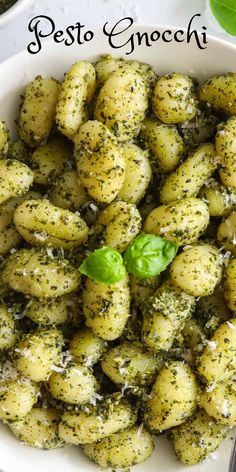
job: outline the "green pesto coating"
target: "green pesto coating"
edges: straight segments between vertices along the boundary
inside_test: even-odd
[[[226,437],[228,432],[228,428],[218,423],[213,419],[209,417],[203,410],[199,410],[183,424],[173,429],[171,433],[173,446],[178,459],[184,464],[189,465],[194,465],[199,463],[206,459],[209,455],[215,451]]]
[[[139,427],[135,425],[134,427],[128,428],[123,431],[113,434],[107,438],[102,439],[100,442],[89,444],[83,446],[83,452],[93,461],[101,467],[127,468],[144,461],[151,455],[154,449],[154,443],[151,435],[147,430],[142,427]]]
[[[72,264],[67,259],[59,259],[53,258],[43,250],[27,249],[22,249],[17,252],[9,256],[4,267],[2,277],[3,281],[8,283],[11,288],[22,293],[40,298],[51,298],[67,294],[77,289],[79,285],[80,276],[78,272]]]
[[[175,287],[171,281],[165,281],[157,290],[154,295],[145,302],[142,309],[143,316],[142,335],[142,339],[147,348],[154,350],[155,352],[168,351],[171,347],[177,335],[183,326],[185,322],[191,315],[195,306],[195,302],[194,298]]]
[[[58,432],[58,427],[60,419],[60,412],[52,408],[47,409],[39,407],[34,407],[25,417],[18,421],[12,422],[9,426],[14,435],[22,442],[30,446],[35,448],[47,450],[59,448],[63,446],[63,442],[59,439]]]
[[[117,385],[124,385],[127,381],[129,385],[140,386],[151,383],[155,377],[156,373],[160,367],[162,362],[160,357],[149,351],[141,344],[133,342],[124,342],[113,348],[106,353],[101,363],[102,368],[106,375]]]

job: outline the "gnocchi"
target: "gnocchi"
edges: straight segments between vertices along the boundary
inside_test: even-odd
[[[229,380],[217,383],[212,391],[205,391],[201,394],[200,398],[200,402],[201,406],[207,413],[211,417],[221,424],[226,426],[233,427],[236,425],[236,384],[234,379],[229,379]]]
[[[213,334],[218,327],[225,321],[229,320],[232,315],[229,309],[226,304],[224,297],[224,288],[220,285],[214,292],[213,294],[205,297],[201,297],[197,302],[196,307],[196,314],[199,321],[203,326],[205,331],[208,336]]]
[[[86,410],[67,412],[63,414],[59,427],[59,435],[62,440],[67,443],[76,445],[83,444],[91,444],[97,441],[110,436],[117,432],[132,426],[137,422],[137,412],[128,401],[117,400],[113,394],[111,397],[106,399],[106,403],[97,412],[97,408],[91,405]]]
[[[48,246],[69,249],[76,247],[83,243],[88,235],[88,229],[86,223],[78,216],[68,210],[62,209],[53,205],[48,200],[44,199],[45,200],[29,200],[19,205],[14,214],[14,222],[18,231],[26,241],[36,246]]]
[[[127,144],[123,146],[123,153],[125,160],[126,166],[125,175],[125,179],[122,187],[119,192],[118,198],[126,202],[131,203],[137,204],[142,198],[145,194],[145,192],[151,180],[152,174],[151,168],[148,157],[148,153],[142,150],[141,148],[134,144]]]
[[[59,325],[70,322],[75,321],[78,323],[81,321],[82,316],[78,300],[75,294],[72,292],[71,294],[60,296],[62,297],[50,298],[31,298],[26,307],[25,312],[26,316],[34,322],[41,326],[46,326]]]
[[[228,431],[228,428],[216,422],[213,418],[210,418],[204,410],[199,410],[184,423],[172,430],[172,441],[176,455],[183,464],[190,465],[195,465],[202,461],[217,449],[226,436]]]
[[[145,80],[147,86],[151,93],[156,80],[156,74],[153,68],[149,65],[145,63],[138,61],[134,60],[128,61],[121,58],[114,58],[109,55],[102,55],[95,65],[96,75],[98,87],[101,87],[113,73],[117,71],[121,71],[129,69],[143,76]]]
[[[0,381],[0,419],[6,422],[9,421],[15,421],[25,417],[32,409],[34,404],[37,402],[37,394],[39,391],[37,385],[33,382],[27,378],[22,377],[18,377],[15,379],[4,381]]]
[[[225,187],[212,178],[208,184],[202,187],[199,195],[202,200],[206,202],[209,208],[210,216],[219,216],[219,217],[228,215],[235,207],[236,201],[236,193],[232,190]]]
[[[130,277],[130,287],[131,297],[134,303],[138,305],[138,306],[141,304],[155,293],[160,283],[160,278],[156,276],[157,277],[153,277],[146,279],[141,279],[131,274]]]
[[[127,276],[119,282],[112,285],[106,285],[102,283],[93,281],[92,279],[87,278],[85,289],[83,295],[83,311],[85,318],[85,322],[86,326],[92,329],[95,334],[105,340],[110,341],[119,338],[123,332],[128,319],[130,315],[129,306],[130,308],[130,292],[128,284],[128,278]]]
[[[56,177],[61,175],[65,171],[70,168],[73,167],[74,163],[72,159],[73,152],[73,148],[63,138],[55,137],[50,139],[47,143],[35,149],[31,156],[30,163],[34,173],[34,182],[41,185],[47,185],[54,181]]]
[[[19,127],[18,131],[20,139],[27,145],[34,148],[45,142],[48,138],[54,122],[56,111],[56,106],[60,85],[56,80],[52,78],[48,79],[38,75],[29,85],[26,90],[21,108],[19,119]]]
[[[54,259],[43,250],[37,251],[30,249],[22,249],[8,257],[2,275],[3,282],[8,283],[11,288],[25,294],[40,298],[48,298],[61,296],[76,290],[78,288],[80,279],[78,271],[74,267],[67,259]]]
[[[154,89],[152,100],[152,109],[157,118],[166,124],[174,124],[183,122],[187,120],[191,120],[197,114],[197,102],[192,79],[179,73],[174,73],[162,77],[158,79]]]
[[[235,189],[236,185],[236,166],[234,157],[236,148],[235,146],[236,126],[236,117],[231,117],[226,123],[222,123],[218,126],[218,130],[216,134],[215,141],[216,152],[220,156],[221,160],[220,178],[222,182],[227,188],[231,189]]]
[[[82,185],[80,181],[76,170],[68,170],[58,177],[53,184],[48,196],[49,200],[55,205],[65,209],[72,210],[78,210],[89,200],[89,196]]]
[[[64,403],[74,404],[76,405],[86,403],[93,397],[99,386],[97,381],[93,374],[90,372],[89,368],[83,365],[79,364],[72,364],[60,372],[53,372],[50,377],[48,381],[48,388],[52,395],[57,399],[66,402]]]
[[[160,201],[165,204],[174,201],[181,200],[186,197],[193,197],[198,195],[199,191],[203,185],[213,174],[217,167],[217,162],[214,147],[212,144],[205,144],[196,149],[193,154],[180,165],[177,170],[168,176],[165,181],[160,193]]]
[[[172,264],[170,272],[172,280],[177,287],[190,295],[198,297],[199,296],[206,296],[212,294],[219,283],[220,283],[222,275],[222,257],[217,248],[211,245],[205,243],[203,244],[196,244],[191,247],[187,247],[183,252],[176,257]]]
[[[87,328],[83,328],[75,334],[72,338],[70,342],[70,350],[72,355],[76,362],[84,364],[88,366],[92,365],[98,362],[102,358],[105,353],[107,349],[107,342],[102,339],[95,334],[91,329]]]
[[[0,255],[4,256],[11,250],[19,246],[22,240],[22,238],[15,226],[13,221],[14,215],[16,209],[24,200],[41,198],[40,194],[36,192],[31,191],[21,197],[12,198],[8,200],[0,206]]]
[[[56,117],[55,119],[57,126],[61,133],[68,137],[69,139],[73,139],[77,132],[80,126],[86,118],[86,103],[92,100],[95,89],[95,71],[93,65],[85,61],[81,61],[72,65],[69,71],[65,75],[64,79],[59,92],[56,110]]]
[[[203,109],[205,111],[198,109],[196,115],[192,120],[181,123],[178,126],[178,130],[183,139],[185,145],[187,150],[191,152],[194,149],[201,144],[209,142],[213,138],[216,131],[216,126],[219,121],[219,117],[213,114],[209,110]]]
[[[223,112],[227,116],[235,115],[236,111],[235,99],[236,93],[236,74],[232,73],[228,73],[224,75],[217,75],[204,82],[200,90],[200,100],[205,103],[209,104],[217,111]]]
[[[236,211],[234,211],[223,221],[222,221],[218,228],[217,235],[217,239],[219,246],[224,247],[224,249],[230,251],[235,257],[236,255]]]
[[[226,301],[230,310],[232,310],[235,314],[236,310],[236,260],[234,257],[229,263],[228,267],[225,270],[225,293],[224,293]]]
[[[142,339],[145,345],[150,349],[156,352],[164,351],[168,351],[171,347],[179,331],[184,325],[185,321],[191,316],[195,306],[195,301],[194,297],[185,293],[173,285],[170,281],[166,281],[159,287],[152,297],[148,298],[143,306],[142,311],[143,316],[142,333]]]
[[[124,468],[129,467],[144,461],[152,454],[154,447],[154,443],[150,434],[146,429],[136,426],[129,428],[127,428],[123,431],[115,433],[106,438],[102,439],[101,441],[90,444],[83,445],[83,451],[91,460],[95,462],[101,467],[115,467]]]
[[[144,420],[151,430],[162,431],[173,427],[183,423],[189,417],[193,414],[197,406],[197,393],[198,389],[194,375],[189,366],[177,361],[171,361],[169,365],[163,368],[158,375],[153,386],[150,397],[144,405]]]
[[[0,351],[3,350],[12,348],[16,342],[17,338],[16,328],[15,325],[13,317],[11,313],[11,312],[6,304],[1,303],[0,306]]]
[[[221,324],[215,332],[203,351],[199,359],[198,371],[208,384],[212,384],[215,382],[220,382],[231,378],[234,373],[236,362],[236,345],[235,341],[236,337],[236,320],[233,318]]]
[[[117,196],[124,183],[125,177],[125,160],[121,150],[115,138],[106,126],[98,121],[89,121],[81,126],[78,133],[74,138],[75,148],[75,154],[78,173],[82,184],[92,198],[102,203],[111,203]]]
[[[152,382],[156,372],[161,364],[161,359],[155,356],[141,345],[130,342],[124,342],[108,351],[104,356],[101,363],[102,368],[105,373],[115,384],[122,385],[126,384],[126,382],[131,385],[144,385]]]
[[[108,127],[110,131],[114,134],[119,142],[126,142],[138,135],[148,107],[148,92],[144,78],[139,74],[129,69],[125,70],[114,72],[106,81],[100,90],[95,104],[94,117]]]
[[[7,154],[9,145],[9,140],[10,136],[9,135],[9,131],[5,122],[6,121],[0,120],[0,158],[4,157]]]
[[[10,423],[10,427],[15,436],[21,441],[30,446],[40,449],[55,449],[64,446],[58,435],[58,427],[60,419],[60,413],[55,409],[50,408],[46,409],[45,408],[35,407],[23,418],[18,421]]]
[[[183,200],[173,202],[167,205],[163,205],[159,206],[150,212],[144,223],[143,228],[145,232],[162,236],[171,241],[179,246],[183,246],[186,244],[192,244],[204,233],[209,223],[209,211],[206,203],[199,199],[194,197],[190,197]]]
[[[114,248],[120,252],[124,252],[124,251],[132,240],[139,234],[141,227],[141,217],[135,205],[134,204],[121,201],[117,201],[110,205],[100,213],[94,229],[95,234],[101,235],[102,240],[102,244]]]
[[[34,176],[32,171],[29,167],[22,163],[16,160],[7,159],[5,160],[0,160],[0,204],[2,204],[14,197],[18,197],[27,193],[33,182]]]
[[[183,141],[176,127],[164,124],[160,121],[149,118],[146,118],[143,123],[141,130],[141,138],[144,142],[146,148],[150,151],[152,158],[152,167],[155,172],[159,172],[168,173],[174,170],[178,165],[184,154],[185,149]]]
[[[60,364],[62,353],[62,349],[64,342],[62,334],[60,331],[53,327],[48,329],[44,328],[39,329],[34,332],[27,335],[21,340],[17,344],[15,348],[15,364],[18,371],[24,376],[36,382],[45,381],[48,379],[52,371],[53,366]]]

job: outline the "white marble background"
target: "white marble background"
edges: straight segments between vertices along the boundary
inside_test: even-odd
[[[199,28],[203,25],[207,26],[209,33],[216,35],[220,37],[236,43],[236,38],[231,37],[224,32],[219,26],[211,14],[208,5],[208,0],[33,0],[31,5],[24,13],[9,24],[0,29],[0,62],[25,48],[32,38],[27,28],[29,22],[32,17],[43,14],[52,17],[55,22],[58,29],[62,29],[69,25],[79,21],[89,27],[102,26],[106,20],[118,20],[125,16],[130,16],[137,22],[145,24],[166,24],[170,25],[187,26],[190,19],[195,13],[201,13],[202,17],[199,21]]]

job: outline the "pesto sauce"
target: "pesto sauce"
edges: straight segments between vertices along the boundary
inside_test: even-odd
[[[17,0],[0,0],[0,15],[4,13],[6,11],[11,7],[12,7],[12,5],[16,3]]]

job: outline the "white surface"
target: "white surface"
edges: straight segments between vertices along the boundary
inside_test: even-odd
[[[37,56],[30,56],[26,51],[0,65],[0,101],[1,117],[6,119],[9,125],[14,129],[14,120],[17,115],[18,103],[18,98],[25,84],[38,73],[45,75],[52,75],[58,78],[62,77],[63,73],[78,56],[78,50],[76,46],[69,48],[59,44],[56,49],[52,43],[48,43],[43,49],[43,53]],[[168,44],[160,43],[157,54],[154,48],[141,47],[132,57],[149,62],[161,73],[169,72],[174,70],[186,72],[190,71],[201,78],[214,73],[221,73],[229,70],[236,71],[236,64],[235,59],[236,47],[213,38],[209,42],[209,46],[205,51],[201,51],[194,45],[188,46],[183,43],[181,46],[175,43]],[[36,450],[23,445],[12,436],[5,426],[0,426],[0,466],[1,472],[50,472],[54,471],[61,472],[98,472],[98,468],[84,457],[78,448],[68,448],[48,452]],[[148,461],[132,469],[133,472],[227,472],[232,440],[225,441],[217,452],[203,464],[192,467],[186,467],[177,462],[172,449],[165,438],[158,437],[156,441],[157,445],[155,452]],[[108,46],[105,37],[96,32],[96,39],[92,49],[89,43],[79,49],[81,59],[95,60],[99,54],[109,52]],[[185,60],[180,62],[180,51]],[[117,55],[121,55],[122,51],[118,50]],[[143,29],[139,26],[135,31]],[[222,62],[218,59],[222,57]]]
[[[231,37],[225,33],[218,25],[212,16],[207,6],[209,0],[33,0],[32,6],[22,15],[4,27],[0,28],[0,62],[27,47],[27,45],[32,39],[32,34],[27,29],[30,19],[35,16],[44,14],[53,18],[58,28],[63,28],[78,21],[88,26],[102,26],[106,20],[118,20],[127,15],[132,17],[140,23],[147,24],[171,24],[185,27],[192,16],[197,13],[201,13],[202,17],[199,21],[199,28],[203,25],[207,26],[208,32],[233,42],[236,44],[236,38]]]

